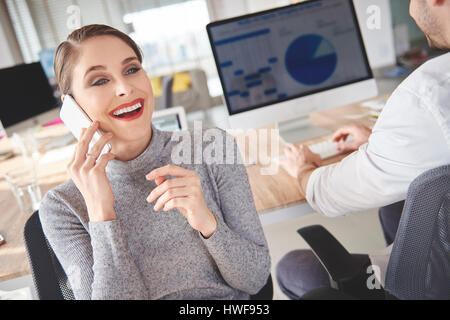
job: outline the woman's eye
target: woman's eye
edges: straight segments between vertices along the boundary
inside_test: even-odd
[[[127,70],[125,74],[132,74],[138,72],[140,69],[141,68],[134,67],[130,68],[129,70]]]
[[[92,84],[94,86],[99,86],[104,84],[109,80],[105,79],[101,79],[97,81]]]

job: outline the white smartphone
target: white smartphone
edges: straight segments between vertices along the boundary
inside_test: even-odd
[[[66,95],[60,112],[60,118],[69,129],[75,137],[79,140],[81,133],[82,128],[88,128],[93,122],[89,117],[70,95]],[[104,133],[100,128],[95,133],[93,137],[89,146],[89,151],[95,143],[99,140]],[[110,152],[112,148],[108,142],[103,149],[100,155]]]

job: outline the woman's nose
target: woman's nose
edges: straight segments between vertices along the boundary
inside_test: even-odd
[[[118,81],[116,87],[116,95],[121,97],[124,96],[130,95],[133,93],[133,89],[131,85],[130,85],[125,81]]]

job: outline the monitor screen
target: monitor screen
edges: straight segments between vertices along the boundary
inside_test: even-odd
[[[0,119],[6,128],[50,110],[58,106],[58,103],[53,94],[53,91],[44,72],[40,62],[35,63],[25,64],[0,70],[0,95],[2,98],[0,102]]]
[[[228,109],[231,115],[342,86],[372,78],[372,72],[369,65],[354,8],[351,0],[315,0],[212,23],[207,28]]]
[[[178,131],[182,130],[181,123],[178,114],[170,114],[162,116],[154,117],[153,116],[152,121],[153,125],[159,130],[164,131],[170,131],[168,132]]]

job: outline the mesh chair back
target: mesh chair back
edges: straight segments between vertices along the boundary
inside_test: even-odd
[[[405,205],[389,262],[386,277],[386,291],[398,298],[412,300],[421,299],[450,299],[450,168],[450,164],[428,171],[421,175],[412,182],[409,188]]]
[[[71,289],[66,275],[44,235],[40,221],[38,210],[27,221],[24,228],[24,240],[33,279],[37,294],[40,300],[71,300],[75,298]]]

